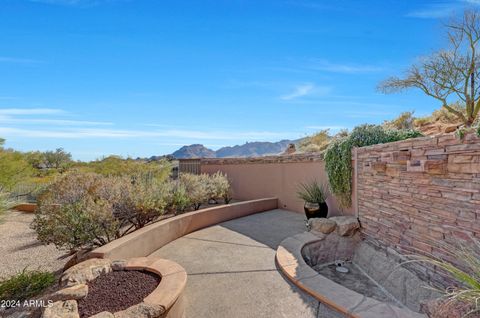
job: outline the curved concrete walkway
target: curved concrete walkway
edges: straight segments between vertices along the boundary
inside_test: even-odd
[[[305,231],[305,223],[303,215],[282,210],[274,210],[226,222],[192,233],[170,243],[150,255],[159,256],[175,261],[184,267],[189,275],[186,290],[186,318],[194,317],[217,318],[282,317],[335,318],[343,316],[331,311],[316,300],[293,285],[280,274],[275,265],[275,252],[278,245],[285,238]]]

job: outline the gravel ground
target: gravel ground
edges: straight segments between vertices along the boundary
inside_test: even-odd
[[[54,272],[61,269],[68,259],[63,257],[65,253],[56,249],[53,245],[42,245],[36,238],[35,232],[29,227],[34,217],[34,214],[11,211],[0,217],[0,278],[6,278],[22,270],[26,267],[31,270],[37,270],[37,269]]]

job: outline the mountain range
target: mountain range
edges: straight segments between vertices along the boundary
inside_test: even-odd
[[[170,155],[178,159],[197,158],[214,158],[237,157],[254,157],[272,155],[276,155],[284,152],[289,144],[293,144],[297,145],[302,139],[296,140],[283,140],[276,142],[248,142],[242,145],[223,147],[215,151],[206,147],[201,144],[194,144],[182,147]]]

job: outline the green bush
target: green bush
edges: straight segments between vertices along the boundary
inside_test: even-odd
[[[422,133],[412,130],[405,130],[387,129],[378,125],[366,125],[356,126],[349,135],[335,138],[330,144],[325,153],[326,171],[327,171],[331,192],[338,198],[339,202],[342,207],[347,207],[351,206],[352,183],[352,148],[396,141],[412,138],[421,137]]]
[[[10,300],[23,301],[29,299],[38,295],[55,283],[55,278],[54,273],[38,271],[29,271],[25,269],[23,271],[6,280],[0,282],[0,300]]]

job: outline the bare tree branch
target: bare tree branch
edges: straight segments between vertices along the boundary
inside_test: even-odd
[[[465,126],[470,126],[475,122],[480,111],[480,72],[478,68],[480,57],[477,52],[477,46],[480,41],[480,13],[476,11],[465,11],[462,19],[453,21],[445,25],[449,42],[449,48],[420,59],[416,64],[410,67],[402,78],[394,77],[387,79],[379,84],[379,90],[385,93],[393,93],[412,88],[418,88],[426,94],[438,100],[445,109],[454,114],[463,122]],[[465,113],[450,106],[453,97],[465,104]]]

